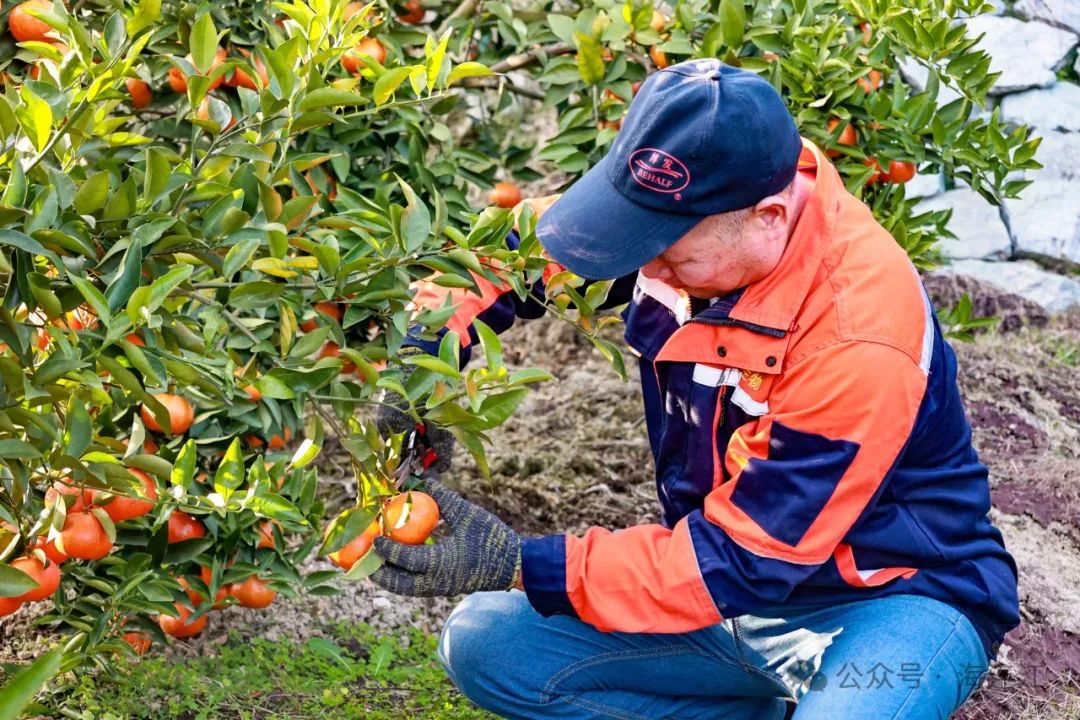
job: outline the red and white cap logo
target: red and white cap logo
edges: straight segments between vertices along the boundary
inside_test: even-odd
[[[687,187],[690,181],[690,172],[684,163],[669,153],[655,148],[640,148],[629,155],[628,163],[633,179],[640,185],[654,192],[670,194],[678,193]]]

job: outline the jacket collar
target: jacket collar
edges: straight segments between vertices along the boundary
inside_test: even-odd
[[[779,264],[772,273],[748,287],[729,315],[732,319],[759,326],[786,331],[792,328],[797,314],[805,300],[831,237],[837,211],[836,198],[843,185],[838,173],[812,142],[805,140],[799,164],[800,171],[814,172],[816,180]]]

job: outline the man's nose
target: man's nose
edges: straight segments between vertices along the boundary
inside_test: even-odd
[[[670,268],[661,259],[657,258],[652,260],[643,267],[641,271],[647,278],[654,279],[658,279],[664,281],[670,278],[672,274]]]

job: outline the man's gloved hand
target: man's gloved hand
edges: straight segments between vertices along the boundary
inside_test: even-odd
[[[517,582],[521,564],[520,540],[516,532],[491,513],[461,497],[434,478],[427,477],[419,490],[429,493],[440,507],[441,517],[447,521],[453,534],[435,545],[404,545],[381,535],[374,540],[374,551],[387,561],[371,577],[376,584],[393,593],[414,596],[451,596],[479,591],[508,590]]]
[[[376,414],[376,426],[382,438],[416,429],[417,422],[405,412],[409,406],[408,400],[400,395],[389,390],[385,392],[384,405],[379,405]],[[430,469],[438,473],[444,473],[450,469],[456,439],[450,431],[434,425],[426,425],[427,440],[437,457]],[[402,384],[404,385],[416,366],[404,365]],[[421,354],[420,348],[402,348],[400,355]]]

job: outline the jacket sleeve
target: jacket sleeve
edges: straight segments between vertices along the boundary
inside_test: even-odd
[[[545,270],[541,279],[531,289],[529,296],[522,300],[509,285],[497,285],[473,273],[480,292],[461,288],[446,288],[429,281],[418,282],[413,304],[417,310],[434,309],[444,306],[448,299],[455,307],[453,315],[433,339],[423,339],[421,326],[412,326],[403,344],[407,347],[419,347],[429,354],[437,356],[441,338],[449,331],[455,331],[460,337],[462,365],[468,362],[472,348],[479,341],[473,322],[478,319],[497,333],[501,333],[511,327],[517,318],[528,320],[540,317],[545,313],[545,282],[564,268],[552,261]],[[605,305],[612,306],[628,302],[632,291],[634,275],[616,281]],[[507,246],[516,250],[520,243],[519,235],[513,231],[507,236]]]
[[[726,448],[717,448],[730,480],[720,483],[723,473],[715,471],[716,484],[701,507],[679,520],[670,530],[660,525],[642,525],[613,532],[593,527],[581,537],[561,535],[523,540],[523,583],[532,605],[543,614],[571,614],[605,631],[678,633],[690,631],[785,600],[793,589],[832,557],[844,554],[843,538],[881,492],[911,434],[926,389],[927,377],[918,360],[891,346],[869,342],[844,342],[825,348],[787,369],[771,389],[767,413],[735,430]],[[876,578],[882,582],[915,572],[910,568],[895,568]]]

